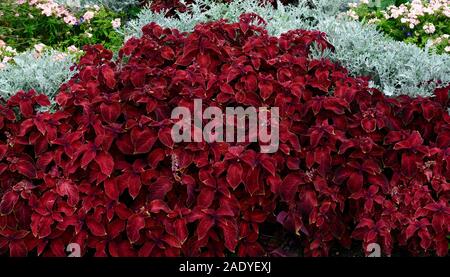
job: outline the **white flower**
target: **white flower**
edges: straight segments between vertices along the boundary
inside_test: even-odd
[[[72,45],[68,47],[68,51],[71,53],[73,53],[78,52],[78,48],[76,46]]]
[[[346,15],[356,20],[360,19],[359,18],[359,17],[356,13],[355,11],[351,10],[349,10],[349,12],[348,10],[346,14],[348,14]]]
[[[393,12],[392,10],[391,17],[395,19],[399,17],[401,14],[398,10],[394,10]]]
[[[84,19],[89,22],[94,16],[95,15],[93,11],[87,11],[83,16]]]
[[[87,32],[85,33],[88,38],[92,38],[93,35],[91,33]]]
[[[432,45],[436,45],[441,43],[442,42],[442,38],[440,37],[439,37],[434,40],[432,40]]]
[[[377,18],[373,18],[369,20],[368,19],[368,24],[375,24],[379,22],[381,20]]]
[[[348,3],[348,7],[351,8],[357,8],[358,4],[356,3]]]
[[[0,63],[0,70],[4,69],[6,66],[4,63]]]
[[[423,27],[423,31],[424,29],[425,33],[430,34],[434,33],[436,29],[435,30],[435,26],[431,23],[426,23]]]
[[[427,13],[431,15],[434,14],[434,10],[430,7],[427,7],[423,9],[424,13]]]
[[[23,4],[27,1],[25,0],[18,0],[15,2],[19,5]]]
[[[63,19],[65,23],[71,25],[75,25],[77,21],[77,20],[74,16],[70,15],[68,15],[63,18]]]
[[[44,51],[45,45],[41,43],[34,45],[35,50],[39,53],[42,53],[43,49]]]
[[[6,47],[6,43],[2,40],[0,38],[0,48],[4,47],[5,45]]]
[[[446,7],[443,11],[443,13],[446,17],[450,17],[450,7]]]
[[[97,11],[101,10],[99,9],[101,8],[97,5],[94,5],[93,8]]]
[[[369,0],[361,0],[360,3],[365,4],[369,4]]]
[[[10,57],[6,56],[5,58],[4,56],[2,63],[6,64],[7,63],[11,60],[12,60],[12,57]]]
[[[52,59],[55,61],[61,61],[63,60],[68,56],[64,53],[58,53],[60,54],[56,54],[55,57],[54,55]]]
[[[115,18],[117,19],[112,20],[112,23],[111,21],[113,28],[119,28],[121,25],[121,19],[119,18]]]
[[[450,46],[448,46],[444,48],[445,51],[449,53],[450,53]]]
[[[47,16],[48,17],[52,15],[52,9],[56,7],[55,6],[54,3],[47,2],[45,3],[39,4],[38,3],[37,8],[41,9],[41,13]]]

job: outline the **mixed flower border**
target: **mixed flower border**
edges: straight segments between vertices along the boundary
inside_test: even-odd
[[[450,228],[450,116],[448,112],[450,86],[434,89],[432,97],[388,96],[370,85],[367,77],[352,77],[345,67],[313,52],[334,53],[337,49],[326,34],[319,31],[295,29],[272,37],[270,23],[257,13],[240,14],[235,23],[219,19],[206,23],[197,23],[190,33],[152,23],[143,26],[141,36],[128,39],[117,55],[100,45],[84,47],[72,77],[61,86],[53,99],[32,90],[19,90],[0,106],[0,254],[12,256],[65,256],[65,245],[79,243],[82,255],[105,256],[237,256],[292,255],[293,249],[285,249],[280,242],[290,233],[305,256],[328,256],[332,247],[350,248],[356,244],[365,251],[370,243],[380,243],[384,255],[391,255],[400,249],[415,255],[449,255],[447,238]],[[194,98],[201,98],[206,106],[280,107],[280,151],[273,154],[258,153],[259,145],[250,143],[173,143],[170,135],[172,107],[190,107]],[[39,59],[46,55],[45,46],[37,44],[33,52]],[[164,17],[174,21],[193,14],[175,12]],[[252,2],[217,4],[238,7]]]

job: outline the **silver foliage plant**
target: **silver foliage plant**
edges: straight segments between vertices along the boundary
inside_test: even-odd
[[[286,6],[278,5],[277,10],[271,6],[261,6],[258,0],[246,0],[234,1],[228,4],[218,3],[211,0],[197,0],[196,3],[188,5],[192,13],[179,13],[176,18],[166,18],[163,13],[154,13],[147,8],[142,10],[137,19],[128,22],[122,31],[127,38],[134,36],[138,37],[142,35],[141,28],[152,21],[164,27],[174,28],[188,32],[193,30],[197,23],[211,21],[223,18],[235,23],[241,14],[247,12],[254,12],[263,17],[267,23],[266,27],[269,33],[276,36],[293,29],[299,29],[319,30],[327,33],[329,41],[336,47],[335,52],[323,52],[317,49],[311,55],[316,58],[325,56],[334,61],[339,62],[349,70],[353,76],[371,76],[372,85],[380,89],[387,95],[398,95],[405,94],[413,96],[431,96],[435,87],[450,84],[450,55],[437,55],[413,45],[395,41],[385,36],[370,25],[364,25],[359,22],[347,20],[339,15],[345,10],[349,2],[356,2],[347,0],[300,0],[297,6]]]
[[[48,50],[40,55],[40,57],[36,57],[36,52],[32,50],[20,54],[14,58],[14,63],[8,64],[4,69],[0,70],[0,97],[6,100],[20,90],[26,91],[33,89],[40,93],[45,93],[52,102],[59,89],[61,84],[68,81],[76,72],[70,70],[71,66],[74,65],[73,58],[69,55],[53,50]]]

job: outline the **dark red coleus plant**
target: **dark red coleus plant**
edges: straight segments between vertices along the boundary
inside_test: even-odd
[[[262,28],[250,24],[257,15],[243,15],[239,23],[215,22],[199,25],[189,34],[163,28],[153,23],[144,27],[142,39],[132,38],[121,48],[118,61],[112,61],[112,53],[100,46],[85,47],[86,55],[78,62],[79,73],[63,85],[57,99],[60,108],[54,113],[36,111],[36,106],[49,104],[45,97],[34,92],[21,92],[0,106],[0,254],[15,256],[33,255],[48,256],[64,256],[67,244],[79,243],[82,255],[103,256],[223,256],[233,252],[240,256],[273,255],[262,235],[269,230],[285,230],[296,235],[308,256],[326,256],[332,246],[350,247],[352,240],[362,241],[363,247],[374,242],[379,243],[386,255],[398,248],[408,249],[412,254],[447,254],[446,241],[450,226],[450,140],[450,117],[447,112],[449,88],[438,90],[433,98],[387,97],[377,90],[368,88],[367,79],[349,77],[345,69],[327,60],[310,60],[309,47],[314,43],[331,48],[322,32],[297,30],[273,38]],[[205,106],[230,107],[280,107],[280,144],[277,153],[261,154],[258,143],[173,143],[170,134],[172,109],[179,106],[192,108],[195,98],[201,98]]]

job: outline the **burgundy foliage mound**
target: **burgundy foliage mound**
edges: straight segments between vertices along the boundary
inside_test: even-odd
[[[153,23],[144,27],[142,39],[132,38],[124,45],[116,62],[112,61],[112,53],[100,46],[86,47],[87,53],[78,64],[80,72],[62,88],[57,98],[60,108],[56,113],[36,112],[36,106],[49,104],[46,98],[33,92],[19,92],[0,108],[0,253],[13,256],[35,255],[48,256],[66,256],[65,247],[70,243],[80,243],[82,255],[113,256],[223,256],[233,252],[240,256],[259,256],[272,254],[261,239],[263,231],[275,228],[296,233],[306,256],[327,256],[332,246],[350,247],[352,243],[361,246],[376,242],[381,245],[383,253],[389,254],[396,249],[405,249],[416,255],[446,255],[450,221],[450,117],[447,113],[448,89],[437,90],[434,98],[387,97],[375,89],[369,89],[367,80],[349,77],[345,69],[327,60],[308,60],[309,47],[314,41],[323,47],[331,47],[321,32],[296,30],[273,38],[262,28],[249,25],[255,15],[246,14],[238,24],[221,21],[198,25],[193,33],[183,34],[176,30],[164,29]],[[275,154],[261,154],[258,143],[173,143],[170,134],[174,121],[170,119],[172,109],[179,106],[192,107],[194,98],[202,98],[204,107],[280,107],[280,149]]]

